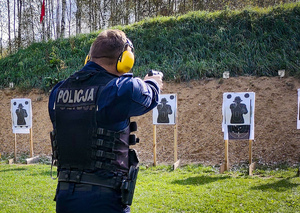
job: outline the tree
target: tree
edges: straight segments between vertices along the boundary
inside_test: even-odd
[[[7,25],[8,29],[8,41],[9,55],[11,52],[11,39],[10,24],[10,7],[9,0],[7,0],[7,7],[8,11],[7,9],[8,15],[8,27]]]
[[[21,44],[22,40],[21,37],[22,29],[21,31],[22,27],[21,28],[22,24],[22,0],[18,0],[17,2],[18,14],[17,13],[18,19],[18,30],[17,45],[17,49],[20,49],[21,48]]]
[[[61,33],[60,37],[63,38],[65,35],[65,22],[66,6],[66,0],[62,0],[62,10],[61,25]]]
[[[61,1],[57,0],[56,9],[56,38],[60,38],[61,33],[60,24],[60,2]]]
[[[77,9],[76,12],[76,34],[80,34],[81,32],[81,22],[82,6],[82,1],[80,0],[76,0]]]

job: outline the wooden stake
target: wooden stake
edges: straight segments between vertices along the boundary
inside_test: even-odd
[[[229,164],[228,149],[228,140],[225,140],[225,164],[224,171],[228,171],[229,169]]]
[[[173,170],[174,170],[178,168],[180,164],[180,160],[176,161],[173,165]]]
[[[153,153],[154,161],[153,166],[156,166],[156,125],[153,125]]]
[[[249,140],[249,165],[253,164],[252,163],[252,140]]]
[[[224,173],[225,169],[225,165],[223,164],[221,164],[220,167],[219,172],[220,174]]]
[[[16,162],[17,156],[17,135],[15,132],[15,137],[14,150],[14,162]]]
[[[34,154],[33,151],[33,137],[32,128],[30,128],[30,157],[32,158]]]
[[[175,124],[174,127],[174,163],[177,162],[178,158],[177,160],[178,157],[177,156],[177,124]]]
[[[255,171],[256,163],[252,163],[250,164],[249,165],[249,176],[252,176],[253,174],[254,169]]]

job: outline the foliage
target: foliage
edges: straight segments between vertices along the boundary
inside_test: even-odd
[[[131,212],[146,212],[150,213],[163,212],[300,212],[300,206],[299,202],[300,196],[300,178],[295,176],[296,172],[296,168],[278,168],[274,170],[262,167],[256,172],[254,176],[248,176],[246,171],[233,171],[223,174],[219,174],[217,168],[198,165],[187,165],[173,171],[170,166],[147,167],[141,166],[139,174]],[[8,165],[0,160],[0,175],[1,179],[0,192],[0,212],[55,212],[55,207],[54,196],[57,182],[50,179],[50,165]]]
[[[138,76],[143,76],[151,69],[163,70],[165,80],[185,81],[207,77],[221,77],[224,71],[230,71],[231,76],[247,75],[268,76],[277,75],[277,70],[284,69],[290,75],[299,76],[300,60],[300,36],[299,32],[300,26],[300,2],[265,8],[253,8],[247,7],[242,10],[231,10],[227,8],[221,11],[212,12],[202,11],[192,12],[181,16],[149,18],[135,24],[114,27],[125,31],[128,37],[133,41],[135,48],[136,60],[133,72]],[[25,49],[21,49],[15,54],[0,59],[0,87],[7,87],[11,81],[21,88],[40,88],[47,91],[56,83],[82,67],[86,55],[91,44],[99,32],[94,32],[64,39],[33,44]]]

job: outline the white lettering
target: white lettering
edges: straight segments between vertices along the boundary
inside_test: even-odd
[[[69,95],[69,91],[67,90],[65,90],[63,96],[63,102],[66,103],[67,103]]]
[[[70,92],[68,103],[73,103],[72,96],[72,89]]]
[[[86,90],[85,95],[82,96],[82,101],[85,102],[86,102],[87,98],[87,94],[88,90]]]
[[[57,101],[58,103],[63,96],[63,92],[64,91],[60,90],[58,95],[58,99]]]
[[[81,102],[81,97],[83,93],[83,90],[79,90],[77,98],[77,101],[78,103]]]
[[[94,101],[94,88],[90,88],[92,89],[81,90],[83,89],[77,90],[60,90],[57,97],[57,103],[61,102],[66,103],[70,103],[68,104],[74,103],[87,102]]]
[[[93,97],[94,93],[94,89],[93,87],[90,91],[89,95],[87,99],[87,101],[92,101],[95,99]]]
[[[78,101],[78,90],[75,90],[74,95],[74,103],[77,103]]]

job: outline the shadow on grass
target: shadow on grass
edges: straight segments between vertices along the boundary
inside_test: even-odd
[[[180,180],[176,180],[172,182],[172,184],[189,185],[201,185],[208,184],[213,182],[222,180],[230,178],[231,177],[218,177],[202,176],[199,176],[195,177],[190,177],[186,179]]]
[[[25,171],[28,169],[24,168],[13,168],[11,169],[6,169],[0,170],[0,172],[6,172],[19,171]]]
[[[51,170],[49,166],[49,169],[38,169],[40,168],[35,169],[23,167],[19,167],[21,168],[14,168],[4,169],[0,170],[0,173],[11,172],[26,172],[23,174],[33,176],[45,176],[50,178],[51,176]],[[53,177],[56,177],[57,174],[56,167],[53,171]]]
[[[273,183],[270,183],[254,187],[253,187],[250,189],[257,190],[268,191],[272,191],[274,190],[278,192],[283,192],[293,188],[296,187],[300,186],[300,184],[292,183],[290,182],[290,178],[286,178],[288,179],[283,179]]]

